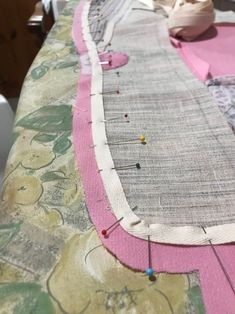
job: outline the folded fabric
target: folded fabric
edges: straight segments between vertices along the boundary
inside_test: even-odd
[[[214,20],[215,16],[214,11],[213,4],[211,0],[174,0],[164,0],[157,3],[168,13],[168,29],[171,36],[175,36],[180,37],[188,41],[190,41],[194,39],[207,30],[212,24]]]
[[[218,23],[211,27],[208,31],[197,38],[197,40],[191,42],[187,42],[180,40],[173,39],[173,44],[180,55],[185,62],[191,70],[200,80],[204,81],[207,79],[214,78],[220,76],[235,75],[235,23]]]

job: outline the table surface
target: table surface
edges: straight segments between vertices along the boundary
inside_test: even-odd
[[[0,229],[0,313],[44,313],[145,313],[196,313],[203,314],[204,310],[198,274],[194,273],[186,274],[157,274],[155,282],[149,281],[143,273],[130,270],[124,266],[103,247],[88,214],[80,176],[76,164],[71,134],[73,106],[75,102],[79,73],[79,59],[70,34],[74,10],[79,0],[71,0],[56,23],[30,69],[25,80],[17,113],[13,136],[14,142],[7,164],[1,200]]]

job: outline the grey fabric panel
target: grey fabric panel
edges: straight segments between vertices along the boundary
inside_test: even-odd
[[[219,224],[231,223],[235,221],[235,174],[234,167],[235,139],[224,118],[213,101],[206,87],[195,78],[186,67],[170,44],[166,30],[164,18],[154,13],[136,9],[132,11],[124,22],[117,25],[112,41],[112,49],[127,53],[130,58],[128,65],[120,69],[120,78],[116,75],[114,71],[104,75],[104,91],[110,91],[120,85],[120,94],[104,95],[105,114],[107,119],[128,113],[130,117],[130,123],[126,123],[121,120],[106,123],[107,136],[109,143],[136,138],[141,134],[145,134],[147,145],[133,143],[126,145],[111,145],[110,149],[116,166],[120,166],[140,162],[141,170],[133,169],[118,171],[127,198],[131,207],[138,206],[136,213],[150,223],[161,223],[175,225],[198,225],[209,226]],[[141,8],[137,1],[132,6]]]
[[[90,28],[92,37],[95,43],[97,44],[102,40],[106,26],[107,22],[107,17],[110,14],[106,15],[106,13],[105,15],[107,2],[103,1],[99,1],[93,0],[91,3],[89,14]]]
[[[108,22],[120,7],[125,0],[112,0],[106,1],[98,0],[93,0],[91,3],[89,14],[90,28],[91,34],[94,41],[97,44],[102,41],[106,27]]]

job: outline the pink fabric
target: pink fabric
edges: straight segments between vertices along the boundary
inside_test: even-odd
[[[118,225],[106,238],[101,235],[101,231],[114,223],[116,219],[109,209],[109,204],[106,198],[102,180],[97,167],[96,160],[93,148],[91,124],[89,122],[91,119],[91,105],[90,101],[91,85],[91,75],[87,74],[82,71],[80,77],[76,102],[73,118],[73,136],[76,155],[85,193],[86,201],[91,218],[106,248],[110,251],[123,263],[136,270],[145,270],[148,266],[148,249],[147,242],[138,238],[134,237],[127,233]],[[152,267],[157,272],[183,273],[195,271],[199,271],[200,275],[201,285],[206,310],[208,314],[235,314],[235,297],[233,292],[227,281],[225,276],[210,246],[198,247],[184,247],[180,246],[164,245],[151,242],[152,262]],[[235,269],[234,265],[235,257],[235,245],[222,245],[215,248],[222,259],[228,273],[233,283],[235,282]],[[74,40],[82,60],[87,51],[85,44],[82,40],[81,21],[81,17],[84,1],[82,0],[79,5],[75,13],[73,28],[73,34]]]
[[[126,54],[119,52],[102,52],[104,53],[100,53],[99,56],[101,62],[108,62],[108,64],[102,64],[102,69],[105,70],[109,70],[118,68],[128,63],[128,57]]]
[[[195,40],[191,42],[186,42],[178,39],[178,44],[176,44],[177,40],[174,39],[174,45],[180,55],[185,62],[192,71],[200,80],[204,81],[207,79],[213,78],[218,76],[231,75],[235,75],[235,23],[217,23],[206,32]]]

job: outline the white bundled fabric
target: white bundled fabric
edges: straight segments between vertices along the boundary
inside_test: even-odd
[[[171,10],[170,8],[169,14],[168,25],[169,33],[174,36],[179,36],[184,39],[189,41],[194,39],[207,30],[211,26],[214,21],[215,17],[214,11],[213,4],[211,0],[177,0]]]
[[[168,17],[168,28],[170,35],[180,37],[188,41],[194,40],[198,36],[203,33],[211,26],[214,21],[215,17],[214,8],[212,0],[160,0],[156,1],[150,0],[138,0],[147,6],[152,9],[157,9],[161,8],[167,13]]]

